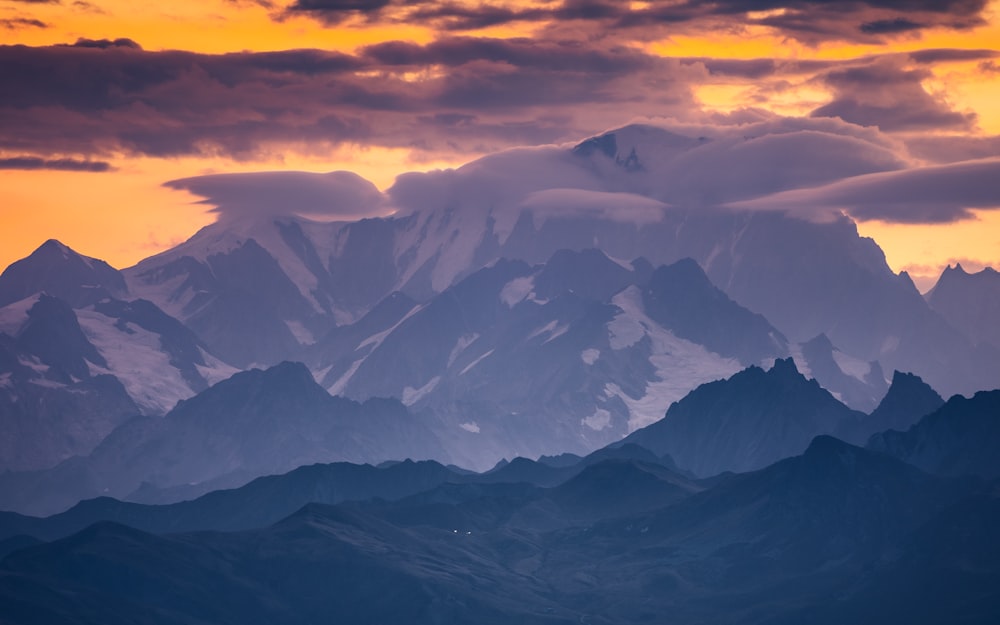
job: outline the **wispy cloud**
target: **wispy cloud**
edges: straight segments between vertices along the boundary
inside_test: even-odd
[[[61,159],[47,159],[29,156],[12,157],[0,158],[0,170],[47,170],[70,171],[100,173],[113,171],[113,167],[108,162],[65,158]]]
[[[1000,209],[1000,187],[995,183],[1000,177],[1000,158],[980,160],[914,168],[849,177],[817,188],[792,190],[760,198],[729,204],[735,208],[753,210],[778,210],[809,217],[822,218],[826,215],[843,211],[860,221],[873,220],[895,223],[946,223],[973,218],[972,209]]]

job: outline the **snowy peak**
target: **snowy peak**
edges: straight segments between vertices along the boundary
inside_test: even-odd
[[[877,360],[869,362],[850,356],[837,348],[824,332],[796,347],[803,361],[807,375],[814,378],[841,401],[853,408],[865,412],[870,412],[884,396],[888,388],[881,365]]]
[[[696,261],[687,257],[670,265],[658,267],[653,273],[642,294],[644,307],[650,317],[682,338],[704,345],[710,350],[723,356],[735,358],[745,365],[758,364],[787,354],[787,342],[784,336],[763,317],[742,307],[713,285]]]
[[[635,282],[636,278],[634,268],[626,263],[613,260],[600,250],[591,248],[580,251],[559,250],[546,262],[543,268],[534,278],[534,292],[540,299],[549,299],[563,293],[570,292],[582,298],[603,301],[609,299],[616,293]]]
[[[128,291],[124,278],[118,271],[103,261],[83,256],[56,240],[50,239],[44,243],[29,256],[10,265],[0,276],[0,308],[40,292],[45,292],[66,301],[73,307],[83,307],[109,297],[123,297]]]
[[[303,345],[313,343],[332,323],[302,291],[308,287],[304,278],[296,282],[297,273],[286,269],[279,258],[253,238],[226,237],[209,241],[214,234],[204,230],[174,253],[167,253],[147,260],[126,271],[134,293],[158,304],[187,325],[218,355],[227,362],[240,366],[277,362],[297,354]],[[186,250],[195,255],[182,254]]]
[[[16,344],[23,350],[38,357],[41,362],[48,366],[56,378],[66,383],[90,378],[90,365],[106,367],[107,363],[94,346],[89,342],[80,325],[74,312],[67,303],[60,299],[42,294],[28,312],[28,320],[16,337]]]

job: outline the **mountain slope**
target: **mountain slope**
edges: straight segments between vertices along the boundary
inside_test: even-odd
[[[876,408],[889,388],[878,360],[867,362],[852,357],[836,348],[825,334],[821,334],[799,345],[796,357],[804,369],[808,368],[807,376],[815,379],[841,401],[852,408],[864,412],[869,412]]]
[[[330,391],[360,400],[373,396],[394,396],[435,420],[438,433],[458,462],[483,470],[503,457],[530,456],[567,451],[584,454],[611,442],[652,419],[698,384],[735,372],[740,366],[735,352],[711,337],[738,335],[756,347],[746,358],[784,355],[780,334],[759,317],[735,304],[713,286],[692,261],[684,271],[668,267],[655,271],[641,259],[627,265],[593,249],[579,252],[561,250],[546,262],[535,266],[503,259],[465,278],[423,304],[397,310],[393,324],[362,339],[348,327],[331,332],[331,337],[351,337],[354,345],[340,341],[341,353],[319,354],[313,364],[323,372],[322,382]],[[704,319],[675,319],[664,311],[680,306],[705,308]],[[646,296],[659,297],[656,321],[647,310]],[[678,304],[681,290],[688,304]],[[708,341],[721,355],[698,341]]]
[[[935,411],[945,403],[939,394],[916,375],[895,371],[888,391],[878,406],[864,422],[867,433],[862,433],[866,437],[887,430],[895,430],[904,431],[919,421],[922,417]]]
[[[798,372],[792,359],[777,360],[769,372],[753,365],[728,379],[704,384],[670,407],[663,419],[627,436],[623,442],[636,444],[661,455],[668,454],[682,468],[704,477],[728,471],[741,472],[759,469],[778,460],[802,453],[815,436],[854,427],[864,418],[863,414],[852,411],[839,402],[813,380],[808,380]]]
[[[937,410],[925,416],[904,432],[892,430],[873,435],[867,444],[868,448],[888,454],[935,474],[946,475],[977,475],[991,479],[1000,478],[1000,463],[996,451],[1000,446],[1000,390],[977,392],[971,399],[955,395]]]
[[[69,305],[59,299],[43,294],[0,308],[0,429],[5,433],[0,439],[0,472],[44,469],[72,456],[89,453],[112,429],[139,413],[139,409],[117,378],[100,372],[108,363],[88,340]]]
[[[137,417],[113,430],[86,458],[71,460],[43,473],[0,475],[0,499],[10,509],[34,513],[50,513],[64,509],[83,498],[106,495],[123,498],[145,483],[160,488],[206,482],[226,477],[240,484],[256,476],[285,472],[305,464],[335,461],[372,462],[411,457],[441,457],[445,455],[435,437],[396,400],[372,399],[362,404],[330,395],[314,382],[308,370],[302,364],[284,363],[265,371],[255,370],[240,373],[179,404],[164,417]]]
[[[128,292],[125,280],[119,272],[103,261],[80,255],[53,238],[44,243],[29,256],[10,265],[0,276],[0,307],[4,306],[42,292],[65,301],[74,307],[87,306],[108,297],[124,297]]]
[[[654,268],[691,257],[730,299],[763,316],[793,344],[824,334],[845,354],[864,363],[879,362],[882,369],[912,370],[945,393],[970,392],[1000,383],[1000,349],[976,350],[976,346],[931,309],[905,275],[894,275],[874,241],[860,237],[854,224],[843,218],[818,223],[775,212],[730,211],[721,204],[828,180],[833,169],[853,176],[902,166],[888,150],[854,128],[821,120],[774,120],[709,135],[694,134],[691,129],[634,124],[585,140],[576,146],[513,150],[481,158],[455,170],[402,175],[383,200],[396,211],[391,216],[350,223],[318,223],[296,217],[264,218],[257,211],[207,227],[182,245],[124,271],[131,290],[191,326],[216,354],[238,366],[304,358],[301,351],[334,326],[356,321],[391,292],[401,292],[423,304],[501,257],[533,265],[548,262],[558,250],[599,249],[613,259],[645,257]],[[759,170],[783,143],[800,140],[804,134],[823,148],[780,172]],[[257,288],[269,290],[270,296],[257,295],[236,277],[254,275]],[[251,346],[239,341],[245,332],[255,332],[261,339]],[[844,394],[845,400],[866,411],[875,403],[861,404]]]
[[[959,264],[945,268],[934,287],[926,295],[926,299],[931,308],[976,343],[985,342],[990,344],[995,348],[1000,348],[1000,331],[995,320],[1000,318],[1000,273],[988,266],[979,272],[970,274]]]

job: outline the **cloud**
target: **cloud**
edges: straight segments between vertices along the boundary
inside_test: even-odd
[[[69,47],[106,49],[111,48],[127,48],[137,50],[142,50],[141,46],[134,41],[128,38],[119,38],[114,40],[104,39],[97,40],[84,38],[80,38]]]
[[[15,152],[74,154],[102,157],[124,153],[165,157],[183,155],[220,155],[245,160],[290,148],[319,153],[341,144],[377,145],[434,153],[486,152],[519,144],[565,141],[622,121],[624,110],[629,115],[686,114],[697,107],[688,83],[704,71],[627,48],[522,39],[447,38],[423,46],[398,42],[366,48],[353,55],[315,50],[222,54],[216,55],[174,51],[144,51],[132,40],[81,40],[70,46],[0,46],[0,149]]]
[[[570,146],[514,149],[479,159],[456,170],[403,174],[387,192],[393,205],[403,213],[420,212],[432,207],[461,206],[470,211],[489,210],[501,239],[511,232],[524,208],[544,217],[570,213],[606,217],[613,211],[623,210],[622,218],[639,224],[659,219],[668,205],[680,210],[707,209],[723,203],[770,195],[780,191],[813,187],[864,174],[898,170],[908,165],[899,155],[903,146],[882,133],[831,119],[772,118],[765,121],[729,126],[651,122],[630,124]]]
[[[894,223],[946,223],[973,218],[972,209],[1000,209],[1000,186],[996,182],[1000,177],[1000,158],[993,158],[856,176],[811,189],[792,190],[757,199],[729,204],[732,208],[755,210],[777,210],[799,215],[820,218],[842,210],[859,221],[876,220]]]
[[[0,27],[10,30],[20,30],[26,28],[35,28],[44,29],[49,28],[48,24],[37,19],[31,18],[8,18],[4,19],[0,19]]]
[[[467,31],[502,25],[527,22],[554,29],[568,23],[572,29],[599,36],[614,32],[616,36],[633,36],[637,32],[650,39],[676,34],[680,30],[738,30],[750,25],[769,26],[784,35],[811,43],[834,40],[878,42],[883,39],[934,28],[965,30],[983,24],[986,0],[724,0],[682,0],[639,3],[614,2],[607,0],[564,0],[560,2],[541,0],[511,6],[456,1],[440,3],[427,0],[297,0],[275,17],[284,19],[291,15],[308,15],[330,26],[339,26],[351,20],[389,24],[421,24],[438,30]]]
[[[941,164],[961,161],[985,159],[994,157],[1000,153],[1000,135],[987,136],[943,135],[930,134],[932,135],[907,137],[904,141],[910,153],[915,156],[928,162]]]
[[[911,52],[908,55],[911,60],[917,63],[924,64],[929,64],[945,62],[960,62],[995,58],[1000,55],[998,51],[986,49],[927,49]]]
[[[203,198],[200,203],[214,206],[212,212],[218,213],[220,221],[250,217],[295,215],[322,220],[352,220],[388,214],[384,197],[372,183],[351,172],[339,171],[322,174],[317,173],[280,171],[237,174],[219,174],[194,177],[170,181],[163,185],[169,188],[188,191]]]
[[[339,24],[352,17],[364,17],[372,19],[378,16],[393,3],[392,0],[296,0],[285,9],[286,14],[304,13],[312,16],[326,23],[333,25]]]
[[[107,172],[114,170],[108,162],[71,159],[46,159],[29,156],[0,158],[0,170],[47,170],[89,172]]]
[[[818,78],[835,92],[833,100],[811,112],[813,117],[838,117],[846,121],[867,126],[876,126],[887,131],[958,130],[967,131],[975,127],[976,114],[956,112],[941,97],[930,94],[922,87],[922,81],[932,76],[927,69],[907,69],[898,58],[886,57],[875,60],[872,64],[832,70]]]
[[[668,206],[662,202],[637,194],[622,192],[603,192],[578,189],[554,188],[529,193],[521,203],[520,208],[531,210],[536,220],[536,225],[550,218],[571,217],[583,215],[606,220],[640,225],[661,222]]]
[[[880,19],[864,23],[859,28],[862,33],[869,34],[889,34],[900,33],[919,30],[925,27],[925,25],[900,17],[889,19]]]

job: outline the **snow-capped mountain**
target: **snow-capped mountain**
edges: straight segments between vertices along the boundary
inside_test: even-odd
[[[112,376],[100,374],[96,369],[106,367],[107,362],[87,339],[69,305],[60,299],[41,294],[0,308],[0,432],[0,471],[45,469],[73,455],[88,453],[115,427],[138,413],[139,409],[119,380]]]
[[[102,261],[81,255],[57,241],[49,240],[28,257],[10,266],[0,277],[0,294],[27,294],[25,298],[0,306],[0,331],[16,338],[25,332],[32,307],[39,303],[39,293],[45,302],[61,301],[59,327],[48,328],[45,333],[43,362],[71,359],[73,363],[67,371],[76,380],[105,373],[118,378],[143,414],[163,415],[179,402],[238,371],[214,356],[203,342],[186,326],[149,301],[133,298],[121,274]]]
[[[124,279],[118,271],[103,261],[81,255],[58,241],[51,239],[44,243],[29,256],[12,264],[4,270],[0,279],[0,308],[22,300],[40,292],[62,299],[74,307],[83,307],[109,297],[125,297],[128,292]]]
[[[396,396],[437,425],[437,432],[457,460],[484,469],[503,457],[533,456],[564,451],[584,453],[607,444],[660,417],[667,407],[699,384],[730,375],[747,364],[769,362],[787,353],[784,337],[761,317],[737,305],[712,285],[695,262],[688,260],[654,270],[645,259],[624,264],[594,250],[558,251],[548,262],[532,266],[520,261],[502,260],[473,274],[421,305],[399,294],[374,309],[382,319],[379,324],[365,317],[358,324],[370,328],[368,336],[354,335],[352,343],[340,342],[338,353],[318,351],[314,368],[322,372],[321,382],[330,392],[358,399],[380,396]]]
[[[421,304],[500,258],[543,264],[557,251],[597,248],[613,259],[645,258],[655,267],[691,257],[729,298],[764,317],[795,345],[825,334],[841,354],[866,364],[877,361],[882,371],[912,370],[946,393],[969,392],[1000,383],[1000,350],[975,351],[973,343],[931,310],[906,275],[894,275],[874,241],[859,236],[853,223],[840,215],[817,220],[776,212],[735,210],[721,205],[846,175],[885,171],[901,166],[889,150],[868,134],[823,119],[759,123],[729,131],[632,125],[585,140],[576,145],[511,150],[478,159],[458,169],[401,175],[384,197],[393,215],[352,222],[320,223],[294,216],[278,217],[255,211],[205,228],[186,243],[124,271],[130,290],[188,324],[219,357],[239,366],[297,358],[331,329],[359,319],[392,292],[400,292]],[[783,142],[802,140],[803,134],[818,145],[803,162],[781,163]],[[868,409],[878,398],[857,397]],[[844,388],[845,398],[863,392]]]
[[[438,436],[453,459],[481,469],[504,456],[591,452],[651,423],[699,385],[791,355],[802,370],[854,410],[871,411],[887,391],[884,371],[910,370],[946,394],[1000,386],[1000,349],[951,324],[922,298],[906,275],[892,273],[875,241],[860,237],[853,223],[842,215],[815,219],[778,212],[738,210],[725,204],[852,174],[891,170],[901,165],[874,137],[827,120],[783,120],[729,130],[631,125],[569,145],[504,151],[452,170],[402,175],[384,194],[357,178],[350,182],[389,215],[349,222],[316,222],[295,214],[295,207],[233,210],[180,245],[120,272],[51,240],[0,275],[0,330],[16,343],[39,292],[61,299],[78,330],[73,339],[13,348],[4,387],[29,378],[63,386],[111,375],[139,414],[158,415],[244,368],[303,360],[326,391],[358,400],[395,397]],[[817,143],[806,162],[781,163],[782,146],[804,136]],[[64,371],[57,381],[42,366]]]
[[[238,373],[181,402],[163,417],[134,417],[115,428],[89,454],[71,458],[45,471],[0,474],[0,499],[8,509],[49,514],[66,508],[82,499],[103,495],[124,498],[141,487],[159,489],[212,483],[218,488],[240,485],[258,476],[284,472],[311,463],[341,461],[376,463],[399,458],[447,457],[434,435],[397,400],[375,398],[362,403],[331,396],[315,383],[309,370],[300,363],[282,363],[266,370],[254,369]]]

